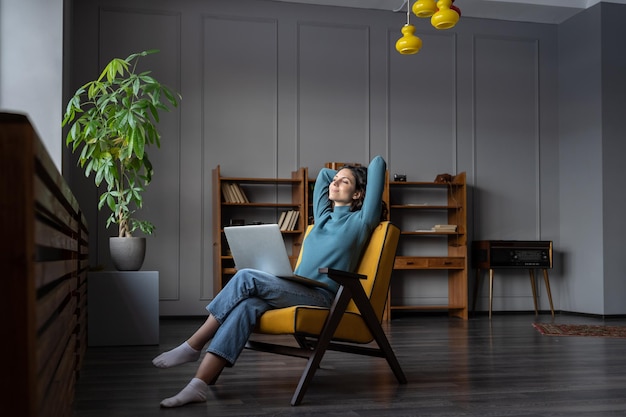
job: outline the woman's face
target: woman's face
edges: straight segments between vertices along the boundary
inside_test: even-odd
[[[355,177],[350,169],[340,169],[329,186],[329,200],[333,201],[336,206],[347,206],[351,205],[352,201],[360,197],[360,192],[355,192],[356,188]]]

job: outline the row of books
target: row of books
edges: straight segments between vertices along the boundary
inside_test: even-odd
[[[224,199],[225,203],[250,203],[246,195],[240,185],[236,183],[230,183],[224,182],[222,185],[222,192]]]
[[[293,210],[282,212],[278,221],[279,226],[281,231],[292,231],[296,229],[299,215],[299,211]]]

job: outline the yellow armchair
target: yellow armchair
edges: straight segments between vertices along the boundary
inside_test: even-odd
[[[332,350],[385,358],[400,384],[406,384],[406,378],[381,326],[399,237],[399,228],[385,220],[375,228],[355,273],[323,268],[319,269],[341,285],[331,308],[309,306],[296,306],[268,311],[262,315],[254,333],[280,335],[289,334],[293,335],[299,346],[289,346],[250,340],[246,347],[251,349],[292,356],[302,357],[308,360],[290,404],[299,405],[326,350]],[[363,345],[367,344],[376,340],[378,348]]]

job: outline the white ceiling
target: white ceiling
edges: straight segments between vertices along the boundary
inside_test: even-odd
[[[565,21],[579,12],[600,2],[605,2],[626,4],[626,0],[456,0],[455,5],[461,8],[462,16],[503,20],[557,24]],[[402,7],[406,0],[273,0],[297,3],[303,3],[344,7],[362,8],[394,11]],[[408,0],[413,4],[414,0]]]

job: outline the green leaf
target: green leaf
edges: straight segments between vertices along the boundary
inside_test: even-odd
[[[134,139],[133,148],[134,146],[134,151],[138,159],[143,159],[145,150],[145,138],[142,133],[141,128],[137,129],[133,132]]]
[[[175,96],[174,95],[168,88],[164,87],[162,88],[163,92],[169,102],[175,107],[177,107],[178,103]]]
[[[116,200],[114,197],[111,193],[107,193],[107,197],[106,199],[107,205],[112,212],[116,212],[117,211],[116,209],[117,203],[116,205]]]
[[[149,108],[153,118],[157,123],[160,121],[159,116],[158,110],[156,106],[154,104],[150,103]]]
[[[107,193],[104,193],[101,195],[100,196],[98,204],[98,209],[100,210],[106,203],[107,197]]]

